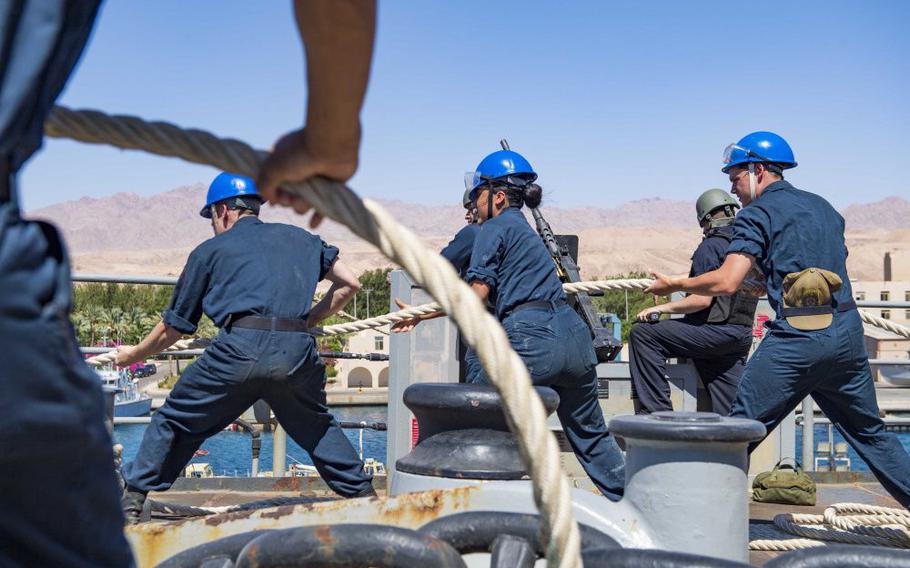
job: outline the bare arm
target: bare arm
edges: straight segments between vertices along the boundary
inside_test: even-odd
[[[647,308],[636,315],[636,319],[643,322],[647,321],[648,315],[652,313],[665,314],[690,314],[710,307],[713,298],[709,296],[704,296],[691,294],[679,300]]]
[[[339,260],[336,260],[324,278],[331,282],[331,286],[322,299],[312,308],[307,321],[309,327],[314,327],[322,321],[342,310],[353,298],[356,293],[362,288],[359,280],[348,267]]]
[[[119,347],[116,353],[115,364],[119,366],[127,366],[137,362],[142,361],[151,356],[160,353],[175,343],[183,335],[179,331],[166,325],[162,320],[153,329],[140,343],[135,346],[123,346]]]
[[[644,292],[658,295],[666,295],[679,291],[706,296],[732,295],[739,289],[746,276],[752,268],[755,261],[753,256],[743,253],[731,253],[726,256],[724,263],[716,270],[708,272],[693,278],[672,278],[656,272],[652,273],[656,280]]]
[[[311,208],[304,200],[279,192],[277,187],[284,182],[301,182],[318,175],[342,181],[349,179],[357,169],[361,133],[359,117],[368,81],[375,33],[376,5],[374,0],[295,0],[295,11],[297,24],[306,53],[308,94],[305,127],[287,134],[276,142],[273,152],[263,165],[257,183],[260,193],[270,201],[293,206],[298,213],[304,213]],[[314,226],[322,219],[314,216],[310,224]]]
[[[433,319],[446,315],[442,311],[432,312],[432,313],[413,317],[393,324],[392,331],[396,333],[404,333],[412,330],[422,321]],[[486,303],[487,298],[489,295],[489,287],[485,284],[479,281],[473,281],[470,285],[475,294],[480,298],[482,303]],[[412,306],[402,302],[396,298],[397,305],[402,309],[406,309]]]

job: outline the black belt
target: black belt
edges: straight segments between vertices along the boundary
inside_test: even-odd
[[[781,317],[788,317],[814,315],[820,315],[837,313],[849,311],[857,308],[856,302],[852,299],[845,302],[840,303],[835,307],[828,305],[823,306],[795,307],[790,308],[786,307],[781,308]]]
[[[566,304],[565,300],[560,299],[560,300],[551,301],[541,300],[532,301],[523,303],[516,306],[509,312],[509,315],[516,313],[523,310],[530,309],[541,308],[548,309],[552,308],[554,310]]]
[[[229,317],[227,322],[226,327],[275,331],[292,331],[305,332],[309,330],[306,320],[294,318],[263,317],[261,316],[248,315],[237,318]]]

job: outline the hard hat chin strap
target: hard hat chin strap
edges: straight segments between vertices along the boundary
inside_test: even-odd
[[[749,163],[748,166],[749,186],[750,196],[750,202],[755,200],[756,198],[757,180],[754,169],[754,163]]]
[[[493,206],[494,192],[493,185],[489,184],[487,204],[487,220],[493,219]]]

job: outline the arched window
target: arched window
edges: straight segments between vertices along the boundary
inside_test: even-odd
[[[349,372],[347,384],[349,388],[372,388],[372,376],[369,370],[363,367],[356,367]]]

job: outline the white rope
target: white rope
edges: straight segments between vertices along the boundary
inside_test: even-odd
[[[750,541],[750,550],[776,551],[793,550],[824,545],[828,542],[910,549],[910,514],[907,510],[854,503],[839,503],[827,507],[822,515],[810,514],[787,513],[778,515],[774,518],[775,533],[759,535],[757,530],[752,531],[750,536],[766,537]],[[791,534],[803,538],[790,538]]]
[[[437,303],[430,303],[411,307],[407,309],[378,316],[371,318],[348,323],[336,324],[310,330],[317,335],[334,335],[357,332],[363,330],[386,326],[415,316],[431,314],[439,311],[441,306]]]
[[[448,261],[425,247],[414,233],[396,222],[377,202],[361,199],[343,184],[322,179],[313,179],[304,184],[286,185],[284,189],[305,198],[320,213],[345,225],[402,267],[439,302],[442,309],[452,317],[468,344],[474,348],[492,383],[501,394],[506,417],[518,441],[521,454],[530,471],[535,501],[542,514],[543,534],[548,537],[547,552],[548,567],[581,568],[580,536],[571,512],[571,500],[568,481],[560,466],[558,444],[548,428],[543,404],[532,387],[527,369],[521,359],[512,349],[501,326],[485,309],[470,288],[460,280]],[[261,161],[268,155],[236,140],[223,140],[200,130],[185,130],[168,123],[147,123],[138,118],[125,116],[112,117],[96,111],[75,111],[56,106],[44,126],[47,136],[69,138],[88,143],[107,144],[126,149],[136,149],[207,165],[256,178]]]
[[[891,321],[874,315],[864,310],[858,310],[863,321],[872,325],[892,332],[906,338],[910,338],[910,327],[897,324]]]
[[[179,340],[162,352],[169,352],[203,348],[208,347],[211,343],[211,339],[205,338],[192,338],[188,339],[183,339]],[[97,366],[101,366],[115,362],[116,349],[109,352],[96,355],[86,359],[86,363]]]

